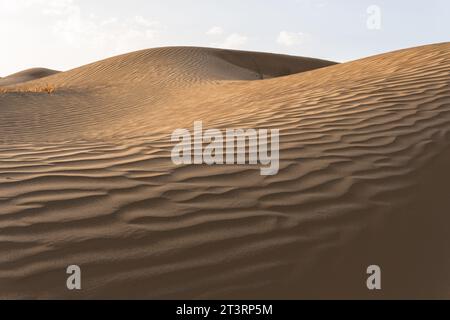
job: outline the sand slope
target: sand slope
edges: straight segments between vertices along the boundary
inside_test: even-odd
[[[265,54],[198,48],[160,48],[123,55],[20,85],[19,89],[50,83],[57,88],[54,94],[11,92],[0,95],[0,298],[271,298],[356,297],[361,298],[450,297],[449,215],[450,159],[450,43],[445,43],[398,51],[338,65],[326,61]],[[281,166],[278,176],[262,177],[257,166],[174,166],[170,158],[170,133],[177,128],[190,128],[199,119],[208,127],[280,128]],[[83,291],[76,293],[65,290],[65,267],[75,263],[83,268]],[[378,263],[383,269],[383,292],[375,293],[366,291],[366,267]]]

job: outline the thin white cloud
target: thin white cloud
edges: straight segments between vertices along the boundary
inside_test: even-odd
[[[158,34],[159,28],[159,23],[139,15],[130,18],[100,17],[89,12],[84,12],[76,0],[17,0],[13,1],[5,0],[0,0],[0,16],[7,14],[11,17],[15,16],[20,17],[31,12],[40,12],[48,22],[48,26],[56,39],[64,40],[65,44],[75,48],[81,48],[92,49],[99,51],[108,52],[112,54],[139,49],[152,46]]]
[[[17,0],[13,1],[7,0],[0,0],[0,12],[4,14],[20,13],[31,8],[36,12],[36,8],[39,11],[43,12],[41,13],[54,15],[63,14],[67,9],[72,7],[75,1],[73,0]]]
[[[303,44],[307,36],[303,33],[298,33],[285,31],[281,31],[278,36],[277,41],[278,44],[285,46],[290,47],[298,45]]]
[[[79,6],[75,5],[72,0],[56,0],[54,1],[66,2],[66,6],[61,6],[57,12],[47,10],[48,14],[53,14],[57,13],[57,19],[53,26],[53,31],[55,35],[64,41],[69,45],[76,48],[89,48],[101,51],[106,51],[113,54],[140,49],[151,46],[153,40],[157,39],[159,23],[139,15],[125,20],[112,17],[102,19],[94,15],[83,13]]]
[[[141,16],[137,16],[134,18],[134,22],[138,25],[149,28],[157,26],[159,23],[156,21],[152,21]]]
[[[78,0],[0,0],[0,35],[14,51],[10,50],[3,50],[0,54],[0,59],[12,62],[1,66],[1,76],[7,75],[31,67],[46,67],[63,70],[75,67],[111,56],[132,51],[159,46],[162,27],[158,22],[140,13],[129,16],[116,11],[114,17],[99,11],[93,11]],[[13,32],[7,31],[12,28]]]
[[[224,30],[223,28],[218,26],[215,26],[213,27],[206,32],[207,35],[210,35],[215,36],[224,34]]]
[[[230,49],[238,49],[244,46],[248,41],[248,37],[244,35],[237,33],[233,33],[226,37],[224,41],[218,43],[214,43],[213,46]]]
[[[45,2],[41,0],[27,0],[32,2],[32,6],[38,4],[41,9],[43,14],[53,16],[60,16],[70,14],[75,11],[79,11],[79,6],[75,5],[73,0],[53,0]]]
[[[9,14],[18,12],[24,9],[28,8],[38,1],[39,0],[17,0],[13,1],[5,0],[0,0],[0,13],[3,14]]]

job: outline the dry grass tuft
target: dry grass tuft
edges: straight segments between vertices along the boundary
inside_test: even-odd
[[[8,87],[0,88],[0,93],[44,93],[51,94],[55,92],[56,88],[54,85],[46,84],[44,85],[37,86],[31,87]]]

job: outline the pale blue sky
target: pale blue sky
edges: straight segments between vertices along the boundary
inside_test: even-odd
[[[205,0],[186,1],[182,0],[129,0],[125,1],[103,0],[0,0],[0,34],[2,45],[0,52],[0,77],[31,67],[44,67],[65,70],[121,53],[152,47],[179,45],[224,47],[246,50],[275,52],[323,58],[338,61],[347,61],[397,49],[432,43],[448,41],[450,33],[450,1],[446,0],[344,0],[225,0],[221,1]],[[377,5],[381,14],[381,29],[369,29],[366,24],[370,15],[367,11],[371,5]]]

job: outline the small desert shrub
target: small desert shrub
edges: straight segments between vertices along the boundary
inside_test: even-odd
[[[46,84],[44,85],[34,86],[14,87],[8,87],[0,88],[0,93],[44,93],[51,94],[55,92],[56,88],[54,85]]]

